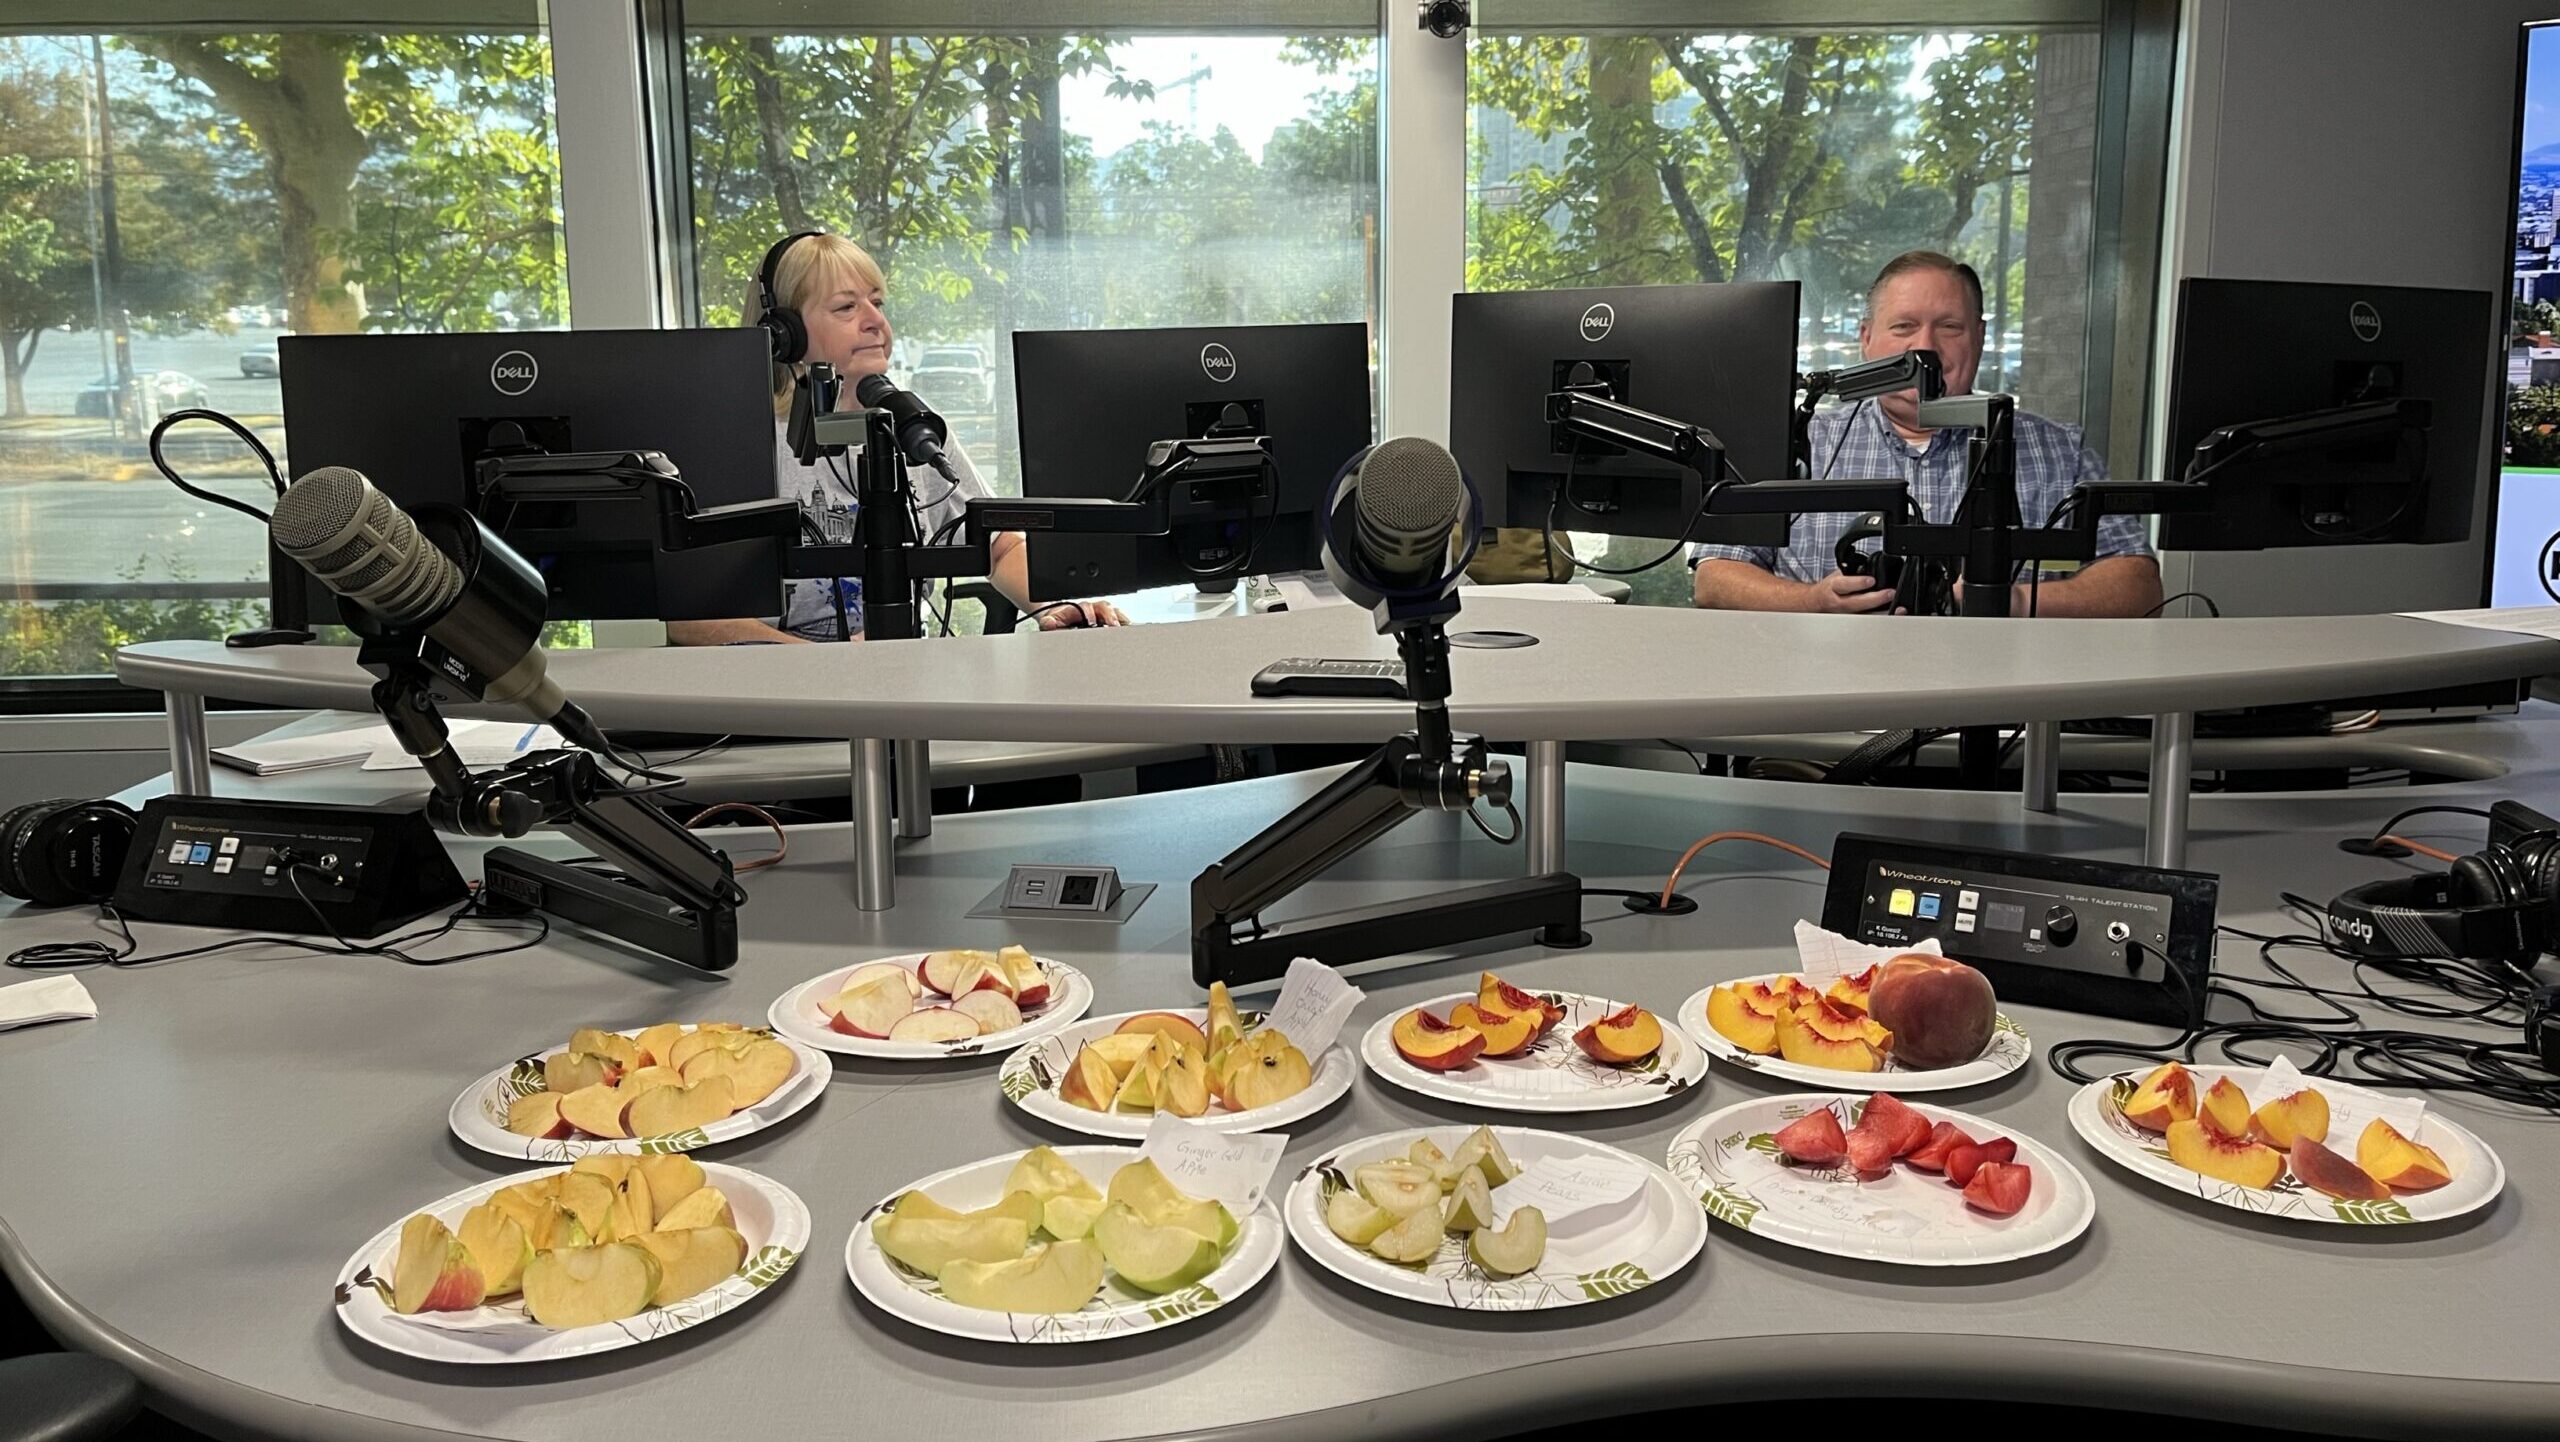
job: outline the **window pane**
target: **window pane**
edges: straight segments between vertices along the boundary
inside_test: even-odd
[[[1377,261],[1377,81],[1374,32],[1255,32],[874,34],[811,28],[803,5],[788,29],[692,29],[686,43],[695,275],[703,323],[739,323],[764,251],[787,232],[822,227],[855,238],[883,264],[895,337],[891,374],[936,405],[996,491],[1019,493],[1011,335],[1018,330],[1371,320]]]
[[[1941,249],[1975,265],[1985,283],[1989,333],[1975,389],[2013,391],[2029,410],[2069,422],[2082,420],[2099,40],[2095,27],[2068,24],[1977,31],[1778,28],[1593,33],[1593,25],[1532,24],[1559,7],[1504,5],[1469,46],[1468,286],[1485,290],[1790,278],[1802,284],[1800,366],[1853,364],[1865,287],[1886,259],[1913,248]],[[1641,599],[1687,605],[1689,576],[1674,563],[1635,579]],[[1661,542],[1578,536],[1578,551],[1623,565],[1660,552]]]
[[[286,467],[274,346],[281,334],[533,328],[565,324],[566,304],[548,41],[529,3],[520,26],[502,31],[410,33],[122,28],[0,38],[0,353],[7,381],[0,454],[0,676],[104,673],[116,646],[146,639],[209,638],[265,622],[265,530],[252,518],[179,493],[151,468],[144,442],[160,415],[189,406],[228,412],[258,433]],[[198,422],[172,431],[163,452],[192,483],[266,509],[273,495],[260,463],[218,427]]]

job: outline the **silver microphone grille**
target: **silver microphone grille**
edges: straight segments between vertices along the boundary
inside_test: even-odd
[[[1392,569],[1438,563],[1443,555],[1465,506],[1465,484],[1458,464],[1446,449],[1424,438],[1402,437],[1382,442],[1360,463],[1355,501],[1358,528],[1372,559]]]
[[[413,625],[439,614],[461,590],[462,574],[452,559],[418,533],[413,519],[358,472],[347,467],[325,467],[306,474],[286,489],[271,517],[271,534],[278,547],[336,592],[395,625]]]

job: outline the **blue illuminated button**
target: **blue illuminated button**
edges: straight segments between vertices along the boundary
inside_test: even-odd
[[[195,843],[190,847],[189,864],[204,864],[211,859],[213,847],[208,843]]]
[[[1940,893],[1923,893],[1918,900],[1917,918],[1922,919],[1936,919],[1940,916],[1942,899]]]

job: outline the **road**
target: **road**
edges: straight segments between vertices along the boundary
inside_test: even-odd
[[[276,378],[242,378],[237,364],[241,351],[272,344],[284,332],[275,328],[244,329],[231,336],[207,333],[157,337],[136,331],[130,342],[136,374],[176,369],[204,383],[211,408],[228,412],[275,413],[281,406]],[[103,362],[97,333],[50,331],[40,339],[26,382],[26,401],[31,415],[73,415],[75,399],[81,389],[111,372]]]

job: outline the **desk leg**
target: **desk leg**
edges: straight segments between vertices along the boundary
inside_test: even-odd
[[[2022,765],[2022,800],[2025,811],[2050,814],[2057,810],[2059,752],[2059,722],[2042,721],[2027,723],[2023,742]]]
[[[2177,713],[2153,717],[2150,756],[2148,819],[2144,863],[2151,867],[2184,868],[2187,841],[2194,727],[2194,713]]]
[[[201,694],[163,692],[173,795],[210,795],[211,789],[205,698]]]
[[[1528,874],[1541,875],[1565,869],[1565,743],[1561,741],[1534,741],[1527,743],[1527,784],[1524,824],[1528,829]]]
[[[851,741],[852,801],[856,902],[859,911],[891,910],[895,906],[894,854],[892,832],[892,774],[890,744],[886,739],[858,738]]]
[[[898,836],[904,839],[922,839],[932,834],[932,784],[928,741],[920,739],[896,741],[893,754]]]

